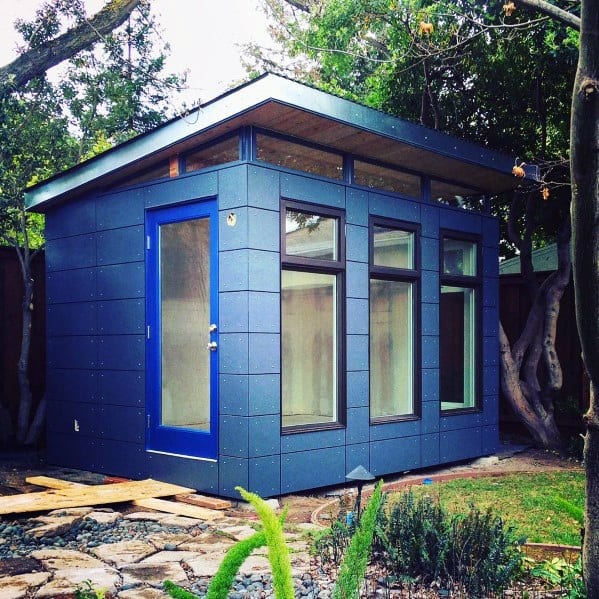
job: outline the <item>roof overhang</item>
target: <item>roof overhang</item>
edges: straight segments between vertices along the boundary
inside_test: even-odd
[[[335,149],[449,181],[488,194],[502,193],[523,183],[512,174],[515,159],[504,154],[389,115],[368,107],[340,98],[274,74],[266,74],[227,93],[190,112],[28,189],[25,195],[28,209],[42,212],[50,205],[85,193],[101,182],[103,187],[116,180],[246,125],[257,126]],[[526,167],[526,179],[536,180],[536,167]]]

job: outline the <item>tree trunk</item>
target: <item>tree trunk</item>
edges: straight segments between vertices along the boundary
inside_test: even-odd
[[[589,376],[591,389],[589,410],[585,416],[587,431],[585,437],[586,501],[583,564],[588,598],[599,598],[599,151],[599,12],[597,1],[583,0],[581,4],[581,18],[579,59],[572,100],[570,142],[572,197],[572,229],[574,278],[577,324],[585,367]]]

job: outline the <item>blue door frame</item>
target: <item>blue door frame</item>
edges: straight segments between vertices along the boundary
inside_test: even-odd
[[[147,413],[146,450],[216,460],[218,452],[218,253],[218,215],[216,198],[209,200],[146,211],[146,312],[147,328],[146,351],[147,359],[146,382],[146,407]],[[162,380],[163,327],[162,318],[161,227],[198,219],[207,220],[209,224],[210,277],[209,282],[210,326],[197,341],[197,356],[199,360],[206,351],[209,355],[209,376],[210,386],[209,409],[210,418],[206,430],[198,430],[187,426],[164,424]]]

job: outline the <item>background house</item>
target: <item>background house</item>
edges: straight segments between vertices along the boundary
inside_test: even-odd
[[[490,214],[456,208],[456,199],[506,191],[519,183],[511,173],[513,159],[274,75],[266,75],[150,132],[28,190],[29,209],[46,213],[48,332],[48,459],[52,462],[130,477],[150,476],[233,497],[236,484],[268,496],[344,482],[345,474],[361,463],[377,476],[493,453],[498,444],[498,223]]]

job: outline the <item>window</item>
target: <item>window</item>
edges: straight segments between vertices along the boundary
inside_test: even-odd
[[[414,225],[379,219],[371,220],[370,231],[370,360],[370,420],[381,422],[400,418],[415,417],[417,413],[415,382],[418,378],[416,373],[417,363],[416,339],[417,327],[418,284],[419,278],[417,249],[418,239],[418,228]]]
[[[407,196],[418,198],[421,196],[421,177],[402,171],[372,163],[363,161],[356,159],[354,162],[354,182],[358,185],[385,190]]]
[[[222,164],[239,160],[239,136],[236,135],[220,141],[200,148],[191,152],[185,156],[185,172],[190,172]]]
[[[476,239],[447,235],[442,236],[442,246],[441,250],[442,266],[440,296],[440,384],[441,406],[442,411],[477,409],[478,405],[479,338],[480,322],[479,314],[480,294],[480,270],[479,245]]]
[[[339,211],[308,207],[290,202],[283,202],[281,251],[282,261],[281,287],[282,367],[282,427],[288,431],[337,427],[344,421],[340,404],[342,396],[343,299],[344,247],[341,233],[344,229],[343,214]]]

